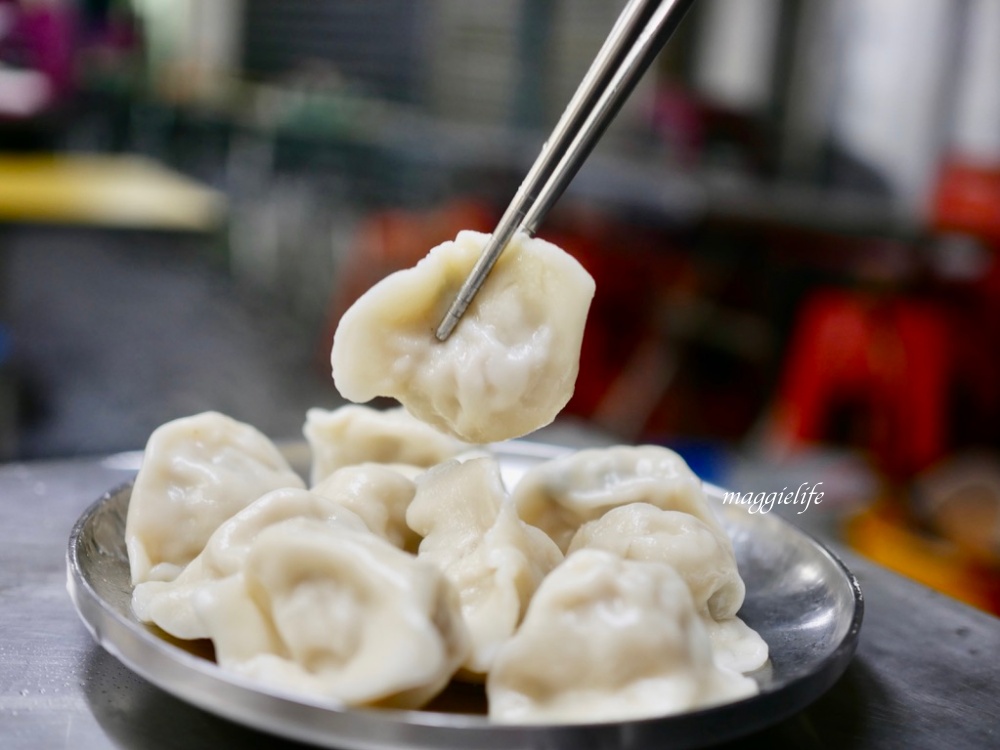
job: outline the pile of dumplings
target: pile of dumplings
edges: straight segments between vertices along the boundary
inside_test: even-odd
[[[337,705],[421,708],[454,680],[485,683],[490,719],[507,723],[554,723],[613,720],[673,714],[750,696],[758,690],[749,673],[767,661],[767,644],[736,616],[745,594],[730,541],[713,516],[696,477],[677,454],[659,446],[615,447],[570,453],[530,468],[510,491],[504,484],[497,455],[439,432],[402,411],[347,405],[332,411],[310,409],[304,429],[313,457],[308,487],[270,440],[251,426],[212,411],[166,423],[151,434],[132,492],[126,526],[135,615],[178,639],[211,639],[219,667],[257,682],[265,689]]]
[[[507,248],[451,338],[437,343],[432,332],[481,250],[487,236],[465,232],[431,251],[418,265],[380,281],[345,314],[334,337],[333,379],[346,399],[362,402],[379,395],[395,397],[404,407],[381,411],[358,404],[307,412],[304,432],[313,456],[307,484],[270,440],[254,428],[212,411],[166,423],[151,434],[132,490],[125,532],[136,617],[181,640],[211,639],[218,666],[273,691],[329,705],[421,709],[453,680],[484,684],[491,721],[522,724],[616,721],[674,714],[748,697],[759,690],[749,674],[767,662],[768,645],[736,616],[746,595],[730,541],[708,505],[699,480],[677,454],[660,446],[619,446],[581,451],[540,463],[506,487],[497,455],[486,444],[523,435],[551,422],[572,395],[593,281],[578,263],[552,244],[520,235]]]

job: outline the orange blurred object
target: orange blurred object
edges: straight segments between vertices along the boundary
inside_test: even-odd
[[[908,514],[903,511],[900,503],[889,500],[881,502],[850,520],[846,529],[846,540],[850,546],[873,561],[947,595],[983,610],[1000,615],[1000,575],[996,567],[986,565],[980,557],[949,540],[916,529]]]

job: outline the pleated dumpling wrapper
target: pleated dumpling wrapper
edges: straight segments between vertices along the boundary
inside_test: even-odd
[[[225,521],[251,503],[272,490],[289,487],[304,488],[304,482],[292,469],[275,445],[256,428],[215,412],[206,412],[169,422],[157,428],[149,438],[131,494],[126,522],[125,537],[133,584],[151,580],[169,581],[176,577],[191,560],[201,552],[211,534]]]
[[[316,485],[338,468],[365,463],[405,464],[428,468],[471,449],[470,445],[418,420],[401,408],[381,410],[359,405],[346,405],[332,410],[315,408],[308,410],[303,431],[312,452],[311,484]]]
[[[598,518],[611,509],[634,502],[644,502],[666,510],[676,510],[694,515],[729,544],[728,540],[707,502],[700,480],[677,453],[667,448],[653,445],[585,449],[547,461],[528,470],[514,488],[512,495],[521,518],[549,534],[563,551],[567,550],[574,534],[582,524]]]
[[[365,532],[369,531],[362,519],[341,504],[319,494],[298,488],[273,490],[255,501],[221,524],[209,538],[202,552],[191,561],[173,581],[147,581],[134,586],[131,609],[140,621],[153,623],[172,636],[188,640],[211,637],[208,628],[197,615],[194,600],[227,579],[241,574],[251,546],[260,533],[271,526],[292,518],[308,518]]]
[[[513,238],[449,339],[442,343],[435,338],[436,329],[479,256],[489,236],[465,230],[453,240],[433,248],[415,267],[391,274],[370,289],[344,314],[336,330],[331,357],[335,385],[347,400],[362,403],[378,396],[395,397],[414,416],[471,443],[488,443],[522,436],[552,422],[574,391],[586,318],[595,288],[593,279],[575,259],[553,244],[519,234]]]
[[[346,466],[336,470],[312,489],[315,493],[325,496],[357,514],[373,533],[385,539],[397,547],[415,554],[421,538],[406,524],[406,513],[416,493],[416,486],[413,479],[425,470],[407,465],[365,463],[354,466]]]
[[[757,693],[755,681],[714,664],[710,643],[687,586],[676,571],[666,565],[624,559],[602,550],[586,549],[570,555],[540,585],[515,636],[500,650],[487,680],[490,719],[504,723],[562,723],[618,721],[670,715],[732,701]]]
[[[768,656],[768,647],[761,637],[736,616],[745,597],[745,586],[738,570],[735,555],[727,541],[697,518],[687,513],[660,509],[646,503],[633,503],[610,510],[598,519],[583,525],[572,539],[567,555],[582,549],[602,549],[624,558],[666,564],[676,570],[688,586],[696,608],[711,639],[715,661],[719,665],[745,674],[764,666]]]
[[[258,682],[269,690],[349,705],[418,709],[443,689],[468,653],[469,643],[455,590],[436,567],[398,549],[373,534],[305,518],[294,518],[266,528],[252,543],[241,573],[195,598],[198,616],[208,625],[220,667]]]
[[[461,677],[479,681],[489,670],[497,651],[514,633],[534,592],[546,574],[562,561],[562,553],[544,533],[519,519],[502,483],[499,467],[494,458],[482,457],[463,461],[453,460],[432,469],[417,478],[417,493],[407,512],[407,523],[423,538],[417,556],[438,566],[458,590],[464,619],[470,631],[472,647]]]

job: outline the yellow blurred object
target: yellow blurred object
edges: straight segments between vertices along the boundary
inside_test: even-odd
[[[0,221],[38,223],[81,224],[107,227],[183,231],[209,231],[218,227],[225,216],[226,201],[221,193],[144,157],[121,155],[32,155],[0,154]]]
[[[940,592],[983,610],[999,614],[997,593],[999,572],[985,568],[975,555],[947,540],[924,533],[912,527],[904,513],[889,502],[881,502],[849,520],[846,531],[847,541],[850,546],[873,561]]]

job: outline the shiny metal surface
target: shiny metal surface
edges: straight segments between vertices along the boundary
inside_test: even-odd
[[[131,589],[123,533],[131,485],[127,484],[102,496],[79,519],[70,537],[67,562],[69,592],[84,623],[100,644],[143,678],[189,703],[242,724],[285,737],[333,748],[588,748],[698,747],[750,733],[793,715],[820,697],[844,673],[858,642],[863,606],[860,588],[848,570],[818,542],[773,515],[749,515],[742,507],[722,505],[720,491],[710,488],[727,531],[731,534],[748,593],[741,616],[764,637],[771,649],[771,664],[755,675],[762,693],[744,701],[684,715],[643,721],[582,726],[526,727],[493,726],[482,716],[456,713],[339,709],[275,695],[221,671],[211,662],[162,639],[134,619],[129,606]],[[526,467],[563,449],[528,443],[513,443],[498,447],[506,479],[513,482]]]

